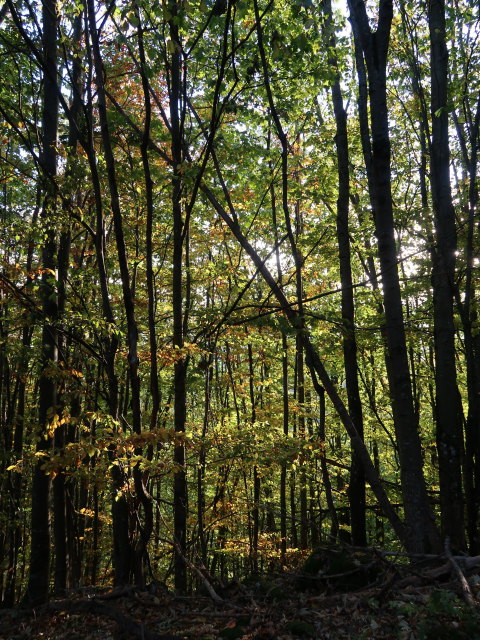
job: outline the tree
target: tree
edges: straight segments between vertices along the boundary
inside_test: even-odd
[[[396,435],[399,448],[404,504],[410,549],[420,551],[438,547],[439,541],[428,499],[422,467],[421,448],[417,421],[414,410],[405,336],[402,303],[397,265],[398,259],[395,243],[390,168],[390,148],[388,116],[386,93],[386,73],[388,49],[393,12],[391,0],[382,0],[379,4],[378,20],[375,33],[370,27],[365,5],[360,0],[349,3],[353,24],[354,37],[358,39],[365,61],[367,71],[370,106],[372,156],[372,181],[375,225],[383,287],[383,300],[385,315],[385,331],[387,343],[387,367],[391,392]]]
[[[432,275],[434,314],[437,448],[439,456],[440,489],[442,516],[442,534],[449,537],[455,548],[465,549],[462,479],[461,465],[463,444],[460,398],[457,387],[455,355],[454,294],[455,283],[456,223],[450,183],[450,164],[447,104],[448,72],[448,56],[445,32],[445,6],[442,0],[433,0],[429,5],[429,25],[431,45],[431,98],[432,128],[430,174],[433,210],[435,215],[436,243],[433,254],[433,266]]]
[[[42,176],[43,203],[40,216],[45,229],[45,243],[42,249],[41,301],[43,318],[42,341],[42,369],[39,380],[37,461],[32,483],[31,545],[29,579],[24,601],[34,605],[47,601],[49,593],[50,561],[50,476],[44,472],[43,456],[47,455],[52,443],[48,428],[57,403],[57,387],[53,371],[58,359],[58,335],[56,326],[58,306],[55,276],[57,265],[57,242],[55,225],[57,216],[57,197],[55,181],[57,170],[58,98],[57,59],[57,38],[58,20],[57,7],[54,2],[44,2],[42,13],[43,97],[42,116],[42,143],[40,161]]]
[[[336,121],[336,131],[335,140],[337,155],[338,170],[337,228],[342,296],[342,318],[344,325],[343,352],[349,412],[360,437],[364,437],[363,418],[358,377],[357,348],[355,332],[355,310],[354,303],[349,224],[350,176],[349,167],[349,153],[347,123],[347,115],[344,107],[337,60],[335,52],[336,44],[333,22],[331,3],[326,2],[326,13],[327,41],[332,50],[331,63],[335,76],[331,91]],[[349,489],[352,535],[352,543],[359,546],[366,545],[365,498],[365,480],[363,468],[356,452],[352,450],[352,457]]]

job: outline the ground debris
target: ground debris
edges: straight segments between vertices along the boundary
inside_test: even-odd
[[[371,638],[378,640],[480,640],[480,589],[479,564],[476,559],[443,557],[416,558],[412,562],[375,552],[378,561],[372,574],[374,582],[346,592],[344,579],[339,582],[341,589],[336,593],[332,587],[341,573],[330,574],[328,581],[317,580],[310,583],[308,589],[299,589],[299,573],[283,573],[263,576],[247,586],[235,589],[221,603],[201,595],[178,597],[164,589],[153,592],[130,587],[121,590],[80,592],[32,610],[13,609],[0,611],[0,640],[130,640],[137,637],[146,640],[291,640],[297,638],[329,640],[357,640]],[[472,600],[467,604],[464,600],[466,585],[457,573],[460,569]]]

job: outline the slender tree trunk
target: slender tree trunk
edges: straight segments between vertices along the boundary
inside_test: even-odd
[[[254,575],[258,574],[259,567],[258,562],[258,547],[260,523],[259,518],[259,506],[261,483],[258,473],[257,465],[253,466],[253,496],[251,513],[252,527],[252,535],[251,568]],[[256,402],[254,390],[254,371],[252,346],[249,342],[248,347],[249,379],[249,386],[251,413],[250,420],[253,429],[256,421]]]
[[[319,420],[318,437],[323,448],[320,454],[321,475],[323,481],[327,506],[331,520],[330,535],[332,539],[337,538],[339,530],[339,524],[334,501],[330,477],[327,466],[325,449],[326,433],[325,427],[326,419],[326,413],[325,390],[318,382],[314,374],[312,377],[314,387],[319,399]]]
[[[287,464],[283,460],[281,466],[280,489],[280,534],[281,560],[283,566],[286,562],[287,536]],[[282,392],[283,414],[283,435],[288,438],[289,430],[289,399],[288,376],[288,342],[285,330],[282,330]],[[270,179],[270,194],[272,214],[272,221],[276,248],[275,252],[277,276],[279,286],[282,287],[283,281],[282,265],[281,264],[276,199],[274,181],[274,169],[272,161],[269,161]],[[267,141],[267,147],[270,151],[271,134],[269,130]]]
[[[54,523],[53,527],[55,546],[55,572],[54,587],[56,595],[63,595],[71,577],[71,557],[69,553],[69,543],[73,536],[71,519],[67,518],[67,513],[74,516],[67,506],[67,489],[64,469],[60,468],[53,482]],[[66,171],[66,177],[71,179],[76,157],[81,108],[82,92],[82,70],[79,57],[73,56],[72,64],[73,98],[70,110],[71,115],[68,139],[68,155]],[[59,322],[65,327],[65,315],[67,299],[67,283],[70,259],[71,231],[69,226],[61,231],[58,253],[58,312]],[[55,430],[54,441],[54,447],[59,454],[63,454],[65,446],[69,441],[66,425],[61,425]],[[74,20],[73,31],[73,39],[78,53],[82,33],[83,15],[79,14]],[[67,363],[67,342],[65,334],[62,330],[58,337],[59,360],[65,367]],[[69,211],[74,202],[74,194],[68,194],[64,201],[64,213],[68,221]],[[66,409],[63,396],[66,389],[63,389],[63,393],[59,393],[58,404],[58,412],[59,416]]]
[[[281,544],[281,552],[282,564],[286,563],[287,537],[287,467],[286,462],[282,462],[281,469],[280,496],[280,522]],[[288,437],[289,432],[289,399],[288,376],[288,345],[286,333],[283,330],[282,335],[282,391],[283,413],[283,436]]]
[[[145,119],[141,147],[142,161],[145,179],[145,193],[147,212],[147,278],[149,338],[151,351],[150,356],[150,389],[153,403],[150,427],[155,429],[159,407],[160,397],[158,383],[158,374],[156,340],[154,316],[155,310],[155,297],[153,287],[152,242],[153,202],[153,182],[151,175],[148,153],[148,146],[150,137],[151,117],[150,89],[146,73],[147,66],[143,38],[143,26],[141,20],[140,10],[136,7],[136,14],[139,22],[138,37],[142,85],[145,108]],[[143,509],[144,519],[139,529],[139,534],[135,549],[135,557],[134,568],[136,584],[144,586],[144,575],[148,557],[147,547],[153,531],[153,501],[148,489],[148,475],[142,471],[140,465],[135,465],[133,472],[136,496]],[[132,356],[137,350],[138,333],[135,320],[132,312],[132,321],[128,323],[132,328],[131,334],[135,337],[129,339],[130,352],[129,357],[132,386],[133,429],[139,435],[142,429],[139,364],[137,355],[134,364]],[[134,454],[138,456],[143,455],[143,447],[137,447]],[[130,298],[134,299],[134,283],[131,284]],[[146,454],[151,460],[152,450]]]
[[[182,143],[181,101],[182,97],[181,76],[181,59],[178,24],[172,20],[170,24],[170,35],[174,48],[171,58],[170,83],[171,147],[173,163],[172,188],[173,234],[173,278],[172,282],[173,306],[173,343],[176,348],[182,349],[184,344],[183,307],[183,238],[184,224],[181,205],[182,191],[181,163],[183,158]],[[175,445],[174,458],[176,469],[174,477],[174,535],[176,543],[175,560],[175,588],[182,593],[187,590],[187,575],[185,562],[182,556],[186,556],[187,516],[188,505],[185,460],[185,448],[181,438],[185,432],[186,414],[186,377],[188,360],[185,356],[176,360],[174,367],[174,429],[179,438]]]
[[[207,567],[207,544],[204,521],[205,513],[205,493],[204,480],[206,468],[206,460],[205,441],[207,434],[211,410],[211,389],[213,373],[212,361],[214,354],[210,354],[205,362],[204,401],[204,411],[202,429],[202,438],[197,473],[197,510],[198,532],[200,551],[203,565]],[[207,309],[209,305],[209,296],[207,293]]]
[[[97,90],[98,109],[110,196],[110,203],[113,215],[114,229],[122,288],[122,297],[127,324],[128,368],[131,396],[132,427],[135,434],[140,434],[142,426],[138,348],[138,330],[135,315],[135,305],[132,284],[129,271],[122,214],[118,189],[111,135],[108,122],[102,60],[96,22],[96,16],[93,0],[88,0],[88,15]],[[146,548],[147,529],[140,533],[139,538],[133,542],[130,535],[128,505],[124,504],[123,488],[117,486],[117,494],[115,498],[114,512],[118,515],[118,537],[116,541],[114,532],[115,568],[117,584],[130,582],[133,574],[138,585],[143,586],[144,579],[142,562]],[[146,491],[139,465],[135,465],[133,473],[136,497],[147,515],[148,529],[148,538],[151,532],[151,498]],[[117,485],[120,478],[113,479]]]
[[[22,538],[22,522],[20,517],[22,512],[22,497],[23,481],[22,474],[11,471],[10,516],[12,524],[11,533],[9,564],[3,598],[3,602],[6,607],[13,607],[16,600],[18,561]],[[29,325],[22,328],[22,347],[23,353],[17,373],[19,381],[17,397],[17,405],[14,423],[13,443],[12,450],[13,461],[19,460],[23,455],[26,404],[27,392],[27,376],[29,361],[29,352],[33,334],[33,330]],[[41,192],[40,185],[37,185],[37,203],[32,216],[32,229],[36,226],[41,206]],[[31,274],[34,249],[34,243],[31,239],[28,244],[28,250],[26,264],[26,272]]]
[[[362,409],[358,378],[357,347],[355,331],[355,309],[354,305],[349,226],[349,201],[350,193],[349,156],[347,126],[347,116],[343,103],[336,54],[336,40],[332,18],[331,1],[325,3],[327,13],[328,41],[331,49],[330,64],[336,71],[336,77],[332,89],[332,98],[336,122],[336,132],[335,139],[337,155],[338,191],[336,224],[339,253],[341,286],[342,290],[341,298],[343,331],[343,352],[349,413],[360,437],[364,436]],[[352,544],[364,547],[367,543],[366,535],[365,494],[365,475],[358,456],[352,447],[352,454],[348,494],[350,505]]]
[[[45,227],[46,241],[42,251],[42,264],[41,293],[44,322],[42,333],[42,369],[39,382],[39,441],[37,445],[37,454],[48,453],[51,448],[51,438],[46,432],[50,419],[50,415],[56,404],[56,381],[49,369],[57,363],[58,355],[56,322],[58,313],[57,306],[57,293],[55,285],[56,259],[57,250],[55,224],[56,202],[56,188],[54,183],[57,165],[58,96],[57,67],[57,31],[58,23],[57,4],[51,0],[45,0],[42,12],[43,32],[42,36],[44,71],[43,111],[42,116],[42,154],[41,161],[43,174],[44,198],[41,219]],[[26,603],[34,605],[48,601],[50,578],[50,477],[42,468],[44,461],[40,455],[35,466],[32,487],[30,570],[25,599]]]
[[[298,417],[298,437],[302,447],[305,443],[306,434],[305,421],[305,372],[303,346],[300,336],[297,336],[297,347],[296,351],[297,361],[297,401],[299,410]],[[300,548],[304,550],[308,548],[308,532],[309,528],[308,515],[307,487],[306,474],[306,466],[303,454],[300,459],[301,464],[299,473],[300,513]]]

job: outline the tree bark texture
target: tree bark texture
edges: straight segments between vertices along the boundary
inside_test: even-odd
[[[343,353],[349,413],[360,437],[364,436],[362,409],[358,378],[357,347],[355,332],[355,307],[354,303],[349,226],[349,204],[350,190],[349,157],[347,126],[347,115],[344,108],[335,49],[336,41],[333,29],[331,1],[327,0],[326,4],[329,45],[331,49],[330,63],[337,73],[331,91],[336,123],[336,132],[335,139],[337,158],[338,190],[336,225],[340,267],[342,320],[343,326]],[[352,544],[362,546],[367,544],[366,534],[365,495],[365,475],[360,460],[353,448],[348,492],[350,505]]]
[[[45,227],[46,239],[42,252],[41,294],[44,323],[42,333],[42,370],[39,383],[39,402],[38,417],[39,421],[37,454],[47,453],[51,447],[52,441],[47,431],[56,403],[57,392],[55,378],[49,368],[55,366],[58,360],[58,349],[56,323],[58,313],[55,281],[57,244],[55,227],[56,199],[55,179],[57,168],[58,96],[57,65],[57,37],[58,19],[56,2],[50,0],[45,0],[42,12],[42,22],[43,26],[42,41],[44,78],[42,117],[42,139],[41,164],[44,195],[41,220]],[[34,469],[32,484],[30,571],[25,598],[25,602],[34,605],[47,601],[49,593],[50,573],[50,478],[42,467],[46,459],[40,454]]]
[[[463,496],[461,467],[463,448],[462,416],[456,376],[455,347],[454,303],[455,255],[457,243],[455,216],[450,183],[450,161],[447,96],[448,82],[448,55],[445,32],[445,0],[429,0],[428,11],[431,51],[431,102],[432,128],[430,174],[433,209],[435,218],[436,241],[433,256],[432,282],[433,286],[435,365],[437,448],[438,449],[442,537],[448,536],[454,549],[460,551],[465,549]]]
[[[183,241],[184,223],[182,215],[182,180],[181,176],[182,150],[182,133],[181,110],[182,89],[181,78],[181,58],[178,27],[172,20],[170,26],[170,35],[175,49],[171,56],[170,87],[171,149],[173,162],[172,175],[173,250],[172,294],[173,298],[173,343],[176,348],[182,349],[184,345],[183,288]],[[184,558],[187,553],[186,547],[187,525],[187,490],[185,460],[185,448],[182,438],[185,431],[186,415],[186,377],[188,361],[186,355],[177,359],[174,366],[174,428],[178,438],[174,450],[174,460],[176,467],[174,478],[174,535],[178,548],[175,553],[175,586],[178,591],[185,592],[187,588],[187,573]]]
[[[399,451],[401,479],[409,550],[420,552],[438,548],[440,543],[430,507],[423,473],[420,436],[414,408],[405,335],[403,311],[398,269],[398,258],[394,233],[395,229],[391,188],[390,145],[386,85],[386,68],[393,9],[391,0],[379,0],[379,14],[376,31],[372,33],[363,0],[350,0],[349,4],[355,37],[359,39],[366,65],[369,92],[372,153],[372,186],[374,191],[375,213],[375,225],[383,289],[383,298],[385,318],[385,333],[387,345],[387,367],[396,435]]]

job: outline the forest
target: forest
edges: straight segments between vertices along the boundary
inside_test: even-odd
[[[260,584],[261,576],[303,575],[314,553],[379,549],[385,558],[449,558],[471,606],[473,577],[454,558],[470,559],[470,568],[480,567],[480,228],[479,205],[480,100],[480,7],[472,0],[7,0],[0,7],[0,606],[39,606],[85,589],[160,588],[181,598],[200,591],[219,603],[227,585]]]

